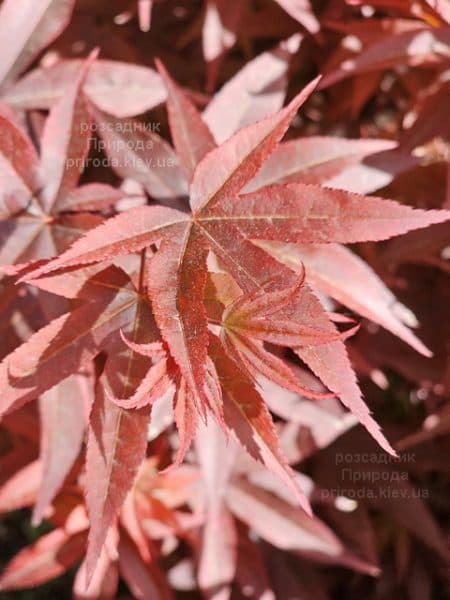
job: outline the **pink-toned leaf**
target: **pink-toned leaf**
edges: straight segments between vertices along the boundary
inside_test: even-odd
[[[283,317],[283,308],[289,307],[302,293],[301,287],[304,281],[304,271],[300,265],[300,275],[293,285],[280,290],[271,291],[260,289],[251,294],[245,294],[240,297],[225,310],[223,317],[223,323],[226,331],[234,335],[252,337],[269,343],[286,346],[312,345],[330,342],[340,338],[339,332],[333,333],[305,324],[309,315],[305,314],[302,322],[287,319]]]
[[[101,216],[88,213],[78,214],[68,214],[48,215],[44,214],[37,197],[30,195],[30,191],[25,191],[24,196],[27,200],[27,208],[13,218],[0,222],[1,238],[0,263],[14,264],[27,263],[31,261],[38,261],[52,257],[65,250],[86,231],[100,224],[103,220]]]
[[[291,16],[307,29],[310,33],[314,34],[318,32],[320,28],[320,24],[314,14],[310,0],[276,0],[277,3]]]
[[[237,444],[231,439],[227,439],[218,423],[209,420],[206,425],[202,424],[199,428],[196,437],[195,443],[202,474],[202,481],[205,491],[205,501],[206,521],[202,531],[202,536],[198,566],[198,578],[201,589],[208,595],[220,594],[226,594],[227,587],[233,581],[236,571],[236,559],[237,531],[232,517],[226,507],[224,499],[236,458]]]
[[[354,58],[346,60],[337,70],[326,75],[321,82],[319,87],[324,88],[350,77],[375,70],[384,70],[399,64],[407,64],[414,66],[425,64],[431,64],[447,60],[449,55],[448,45],[450,40],[450,27],[445,26],[432,29],[424,29],[420,31],[408,31],[379,41],[371,45]]]
[[[198,579],[201,590],[208,596],[214,593],[214,597],[220,597],[221,593],[227,596],[236,571],[236,553],[237,533],[233,517],[227,508],[223,506],[222,510],[209,510],[206,523],[203,530],[201,552],[199,564]]]
[[[384,450],[395,456],[394,450],[381,432],[380,428],[376,422],[371,416],[370,412],[363,400],[343,342],[338,340],[330,343],[312,346],[308,345],[295,347],[294,351],[309,367],[318,378],[323,382],[326,387],[337,395],[341,401],[358,419]],[[335,331],[335,327],[313,293],[306,285],[302,285],[302,297],[295,298],[297,302],[290,306],[284,308],[286,318],[295,320],[296,316],[306,310],[313,319],[316,327],[322,330]]]
[[[426,356],[430,356],[430,352],[416,336],[406,326],[416,326],[417,322],[411,311],[401,304],[372,269],[356,255],[342,246],[334,245],[280,245],[267,243],[262,245],[274,256],[295,269],[302,268],[305,264],[307,271],[307,278],[311,285],[318,290],[329,295],[356,312],[383,326]]]
[[[375,197],[365,197],[340,190],[334,190],[318,186],[298,184],[268,186],[259,191],[237,197],[224,199],[209,218],[229,223],[236,226],[250,239],[262,239],[288,242],[305,243],[376,241],[384,239],[436,223],[444,222],[450,220],[450,211],[425,211],[404,206],[393,201]]]
[[[120,572],[127,584],[134,597],[140,600],[171,600],[173,596],[168,586],[163,573],[159,567],[155,562],[151,562],[145,563],[139,555],[133,544],[125,535],[121,535],[119,546],[119,564]]]
[[[67,251],[53,261],[31,273],[28,277],[33,279],[57,269],[102,261],[123,254],[129,254],[140,250],[151,245],[165,235],[164,230],[170,230],[170,226],[179,226],[187,221],[186,215],[176,210],[160,206],[146,206],[135,208],[106,221],[105,223],[88,233]]]
[[[75,2],[74,0],[43,0],[37,4],[32,0],[21,0],[20,11],[15,0],[5,0],[2,4],[0,12],[0,37],[3,41],[4,46],[0,68],[0,81],[14,79],[31,63],[39,52],[53,41],[66,26],[71,16]]]
[[[41,421],[41,459],[43,467],[42,480],[33,514],[33,524],[40,524],[45,510],[52,501],[59,490],[73,465],[81,449],[87,422],[89,386],[84,376],[76,375],[63,380],[60,384],[42,395],[39,402]]]
[[[102,552],[90,585],[86,589],[86,562],[84,561],[78,570],[74,580],[73,591],[74,600],[112,600],[117,597],[117,591],[119,580],[118,567],[117,562],[112,561],[105,547]]]
[[[119,118],[131,117],[144,112],[163,102],[166,97],[166,90],[160,77],[153,69],[139,65],[117,61],[97,60],[91,67],[87,75],[83,90],[88,99],[99,109]],[[50,67],[35,69],[5,91],[3,97],[10,106],[21,109],[49,109],[63,95],[63,91],[73,80],[81,65],[81,60],[64,60]]]
[[[281,139],[299,108],[313,91],[318,83],[317,79],[312,82],[283,110],[255,124],[242,129],[218,148],[212,151],[201,161],[195,172],[191,187],[190,202],[192,210],[196,213],[206,208],[211,209],[223,198],[237,193],[252,179],[262,164],[269,156]]]
[[[144,459],[147,443],[147,433],[150,415],[150,406],[139,410],[127,411],[120,408],[108,400],[101,386],[100,379],[90,420],[86,469],[86,497],[91,527],[89,534],[88,547],[86,562],[88,579],[91,579],[109,528],[113,523],[135,479],[140,465]]]
[[[0,591],[14,590],[38,586],[61,575],[83,556],[86,537],[85,532],[71,535],[63,529],[57,529],[42,537],[38,541],[19,552],[7,566],[0,578]]]
[[[198,461],[201,468],[202,482],[205,492],[205,503],[214,510],[221,506],[235,465],[236,457],[238,446],[236,442],[228,437],[219,424],[214,421],[208,419],[208,422],[199,424],[195,440],[195,445]]]
[[[345,548],[329,527],[316,517],[310,517],[301,510],[285,502],[269,492],[257,488],[242,480],[233,482],[227,492],[227,501],[232,511],[237,517],[245,522],[261,537],[278,548],[301,554],[309,558],[337,564],[346,562]]]
[[[393,148],[370,156],[356,164],[350,165],[340,173],[333,176],[326,182],[326,185],[333,188],[342,189],[352,192],[363,194],[370,194],[388,185],[398,176],[418,166],[420,162],[418,158],[412,155]]]
[[[196,404],[202,412],[209,403],[205,390],[206,378],[206,364],[208,340],[208,322],[203,300],[207,271],[206,263],[208,248],[197,228],[181,225],[170,242],[163,241],[157,253],[152,259],[149,266],[147,283],[149,296],[151,300],[156,322],[166,343],[186,382],[189,391],[194,397]]]
[[[146,124],[135,121],[114,118],[110,115],[98,110],[92,110],[104,145],[104,150],[112,167],[120,177],[133,179],[142,184],[150,195],[159,199],[173,199],[187,195],[186,183],[178,167],[178,159],[172,148],[166,141],[151,130]]]
[[[179,467],[184,459],[186,454],[191,446],[196,434],[198,423],[198,413],[195,409],[195,400],[189,390],[185,379],[181,378],[174,401],[174,417],[179,437],[179,446],[171,468]]]
[[[337,399],[329,399],[312,402],[281,388],[267,380],[260,383],[261,394],[271,411],[288,422],[279,433],[280,444],[291,465],[300,462],[319,449],[327,446],[357,423],[356,417],[350,413],[346,413],[344,409]],[[309,430],[307,435],[305,429]]]
[[[237,38],[237,32],[243,15],[244,3],[242,0],[236,0],[231,4],[224,0],[206,0],[206,8],[202,34],[203,55],[208,64],[207,83],[207,89],[212,90],[215,84],[221,59],[226,51],[230,49],[235,43]]]
[[[214,336],[210,336],[210,353],[215,365],[224,393],[223,401],[224,405],[224,417],[225,423],[230,430],[234,432],[238,440],[252,457],[266,465],[293,493],[301,506],[310,515],[311,511],[308,500],[296,483],[289,466],[279,447],[273,421],[262,399],[243,372],[239,370],[234,362],[229,358],[225,354],[220,341]]]
[[[229,80],[213,98],[204,111],[203,118],[218,143],[222,143],[241,128],[249,125],[281,109],[285,96],[287,84],[287,72],[292,56],[298,49],[302,39],[298,33],[281,43],[274,49],[263,53],[247,63],[234,77]]]
[[[394,451],[371,416],[369,410],[363,400],[352,368],[342,341],[337,341],[327,344],[298,347],[293,349],[328,389],[335,393],[360,421],[387,452],[395,455]],[[248,292],[266,288],[270,285],[276,285],[277,279],[285,285],[289,282],[293,284],[297,276],[289,269],[240,235],[238,231],[233,233],[233,244],[229,244],[229,232],[222,226],[214,230],[217,238],[221,235],[222,246],[217,246],[221,252],[220,256],[241,287]],[[314,323],[314,327],[321,330],[335,332],[335,327],[319,301],[306,284],[301,289],[301,293],[291,305],[282,309],[285,318],[294,322],[301,320],[305,316]],[[245,262],[241,265],[242,257],[245,257]]]
[[[240,1],[236,2],[234,7],[229,8],[223,0],[207,0],[205,19],[203,30],[203,51],[206,62],[217,60],[223,52],[228,49],[235,43],[236,37],[236,27],[240,20],[242,9]]]
[[[18,471],[7,481],[0,487],[0,512],[4,512],[16,510],[29,506],[35,502],[43,472],[43,466],[41,460],[35,460]]]
[[[70,192],[58,202],[58,207],[60,211],[74,211],[78,212],[85,211],[95,211],[114,207],[114,205],[127,195],[122,191],[106,184],[96,183],[89,183],[74,189]]]
[[[151,21],[153,4],[153,0],[138,0],[138,8],[139,24],[141,31],[146,32],[150,31],[151,25]]]
[[[173,142],[180,160],[180,167],[187,180],[191,180],[196,166],[207,153],[216,147],[212,135],[195,107],[169,75],[159,60],[157,66],[167,88],[168,92],[167,106]]]
[[[288,364],[273,354],[265,350],[263,344],[246,336],[229,332],[223,339],[224,346],[229,356],[239,364],[240,368],[246,372],[254,382],[259,383],[260,377],[263,376],[289,390],[297,393],[309,398],[319,398],[328,397],[329,393],[317,392],[306,387],[296,378]]]
[[[40,182],[38,172],[38,157],[33,145],[29,139],[15,123],[5,115],[0,113],[0,179],[2,186],[2,206],[14,201],[11,212],[15,212],[26,207],[33,192],[37,191]],[[28,198],[21,182],[15,181],[14,174],[21,180],[28,190]],[[11,175],[5,172],[8,166],[14,171]],[[2,216],[8,216],[8,211],[2,209]]]
[[[262,167],[255,177],[246,187],[246,191],[254,191],[270,184],[281,183],[327,184],[330,179],[342,173],[350,166],[380,152],[394,148],[396,144],[388,140],[355,140],[327,137],[310,137],[293,140],[280,144]]]
[[[111,401],[111,397],[132,398],[150,367],[150,359],[136,353],[122,342],[121,336],[117,335],[111,342],[106,350],[108,354],[103,371],[97,385],[95,402],[91,413],[88,440],[86,482],[86,497],[91,524],[87,561],[88,578],[92,576],[94,566],[109,529],[114,522],[136,478],[139,468],[145,457],[151,406],[145,406],[136,410],[124,410]],[[125,327],[126,333],[136,344],[148,342],[157,338],[158,334],[147,302],[141,297],[133,317]]]
[[[110,343],[112,337],[119,336],[120,328],[125,328],[134,317],[136,308],[136,297],[130,293],[128,278],[118,269],[108,268],[83,286],[90,291],[81,291],[80,296],[84,293],[92,294],[91,284],[97,292],[94,301],[81,305],[77,310],[62,315],[37,332],[26,342],[5,358],[0,367],[0,379],[2,390],[0,409],[2,414],[35,398],[81,368]]]
[[[95,50],[81,68],[73,82],[64,91],[64,95],[53,107],[46,122],[42,138],[41,163],[42,175],[45,181],[44,187],[40,195],[44,210],[49,211],[54,207],[58,207],[58,202],[75,187],[83,169],[85,160],[89,151],[91,120],[81,91],[89,68],[97,54]]]

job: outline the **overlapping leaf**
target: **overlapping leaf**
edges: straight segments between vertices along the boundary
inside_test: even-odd
[[[276,147],[294,114],[313,88],[313,83],[280,112],[240,131],[218,148],[213,149],[205,155],[188,152],[189,148],[211,147],[210,135],[176,86],[164,75],[169,87],[169,103],[175,143],[187,172],[192,173],[193,162],[199,161],[194,171],[190,188],[190,201],[193,217],[174,209],[152,206],[132,210],[109,221],[86,236],[60,257],[31,275],[37,277],[55,270],[107,259],[142,249],[160,240],[159,250],[150,261],[148,273],[148,288],[157,324],[183,376],[197,408],[203,412],[210,402],[206,390],[207,316],[203,307],[203,295],[206,282],[208,248],[221,260],[243,290],[251,294],[263,289],[270,293],[284,282],[288,287],[293,276],[290,270],[285,270],[249,240],[273,240],[298,243],[349,242],[384,239],[412,229],[447,220],[450,216],[444,211],[419,211],[379,198],[367,198],[351,193],[303,184],[272,185],[246,195],[238,195]],[[363,403],[341,341],[333,341],[317,346],[297,340],[276,338],[278,342],[292,347],[332,391],[338,394],[385,448],[390,449]],[[309,331],[321,332],[323,340],[337,335],[327,316],[306,286],[302,287],[292,306],[283,316],[284,323],[303,314],[310,315]],[[340,376],[332,366],[333,360],[340,360]],[[192,118],[196,124],[190,131],[187,124]],[[276,339],[271,332],[265,339],[272,342]],[[271,288],[264,288],[269,279]],[[190,107],[184,112],[180,106]]]
[[[38,2],[4,0],[0,14],[5,50],[0,61],[0,225],[5,278],[1,283],[2,333],[0,459],[0,507],[2,512],[34,507],[34,522],[44,517],[56,529],[9,561],[0,582],[3,591],[47,583],[80,561],[72,594],[78,598],[115,598],[121,576],[133,597],[172,598],[159,559],[177,596],[199,587],[205,597],[326,598],[342,591],[336,570],[324,579],[312,561],[343,566],[374,577],[380,573],[374,539],[380,533],[384,593],[398,594],[404,580],[409,596],[431,597],[436,560],[423,563],[412,542],[416,536],[442,561],[448,558],[443,537],[411,485],[400,482],[384,454],[373,453],[378,463],[341,490],[335,452],[357,453],[361,465],[369,442],[366,432],[353,427],[359,421],[388,453],[393,451],[362,398],[353,368],[379,386],[363,381],[369,404],[376,408],[396,449],[412,448],[420,458],[410,465],[416,480],[436,492],[429,507],[445,507],[440,486],[448,471],[444,394],[448,388],[445,339],[448,212],[410,209],[449,207],[446,191],[448,136],[445,108],[449,18],[445,0],[310,3],[306,1],[172,3],[45,0]],[[325,71],[322,90],[295,116],[310,87],[282,111],[285,95],[292,99],[310,74]],[[394,476],[388,491],[401,495],[402,502],[364,497],[384,491],[374,477]],[[187,96],[157,60],[160,76],[147,64],[158,54],[189,90]],[[166,100],[173,149],[166,140],[166,121],[161,110],[130,120]],[[109,60],[80,61],[79,57],[95,44]],[[65,26],[75,3],[72,26],[46,54],[39,54]],[[354,579],[353,595],[367,597],[367,577]],[[359,242],[381,240],[411,230],[410,234],[381,246]],[[372,321],[355,327],[345,308]],[[424,360],[377,325],[388,330],[430,359]],[[307,457],[309,470],[326,488],[298,471]],[[200,116],[209,99],[197,90],[212,90],[223,85]],[[87,426],[87,470],[82,463]],[[279,143],[291,121],[290,141]],[[397,410],[410,414],[398,427]],[[202,34],[207,65],[200,61]],[[355,331],[347,354],[344,339]],[[88,154],[90,140],[96,151],[94,162]],[[310,503],[319,517],[307,517]],[[357,242],[351,251],[340,244]],[[379,199],[358,195],[377,192]]]

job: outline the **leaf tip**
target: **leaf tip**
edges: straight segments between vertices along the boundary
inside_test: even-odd
[[[99,56],[100,52],[100,47],[96,46],[89,54],[87,61],[89,64],[89,65],[93,63]]]
[[[164,64],[163,63],[159,57],[155,57],[154,60],[155,65],[157,69],[161,76],[167,76],[167,71]]]

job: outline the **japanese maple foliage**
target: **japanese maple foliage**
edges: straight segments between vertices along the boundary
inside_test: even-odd
[[[47,583],[77,565],[72,594],[77,598],[116,598],[120,578],[135,598],[170,598],[191,589],[208,598],[333,597],[333,584],[320,582],[321,564],[342,567],[377,578],[387,566],[374,538],[379,534],[370,511],[380,511],[401,530],[404,546],[395,546],[400,569],[421,562],[408,545],[411,535],[444,562],[450,558],[438,520],[407,479],[410,473],[449,472],[432,453],[400,475],[394,468],[401,452],[442,438],[450,425],[442,398],[449,389],[445,334],[440,335],[435,320],[445,307],[450,211],[446,107],[450,33],[446,2],[372,2],[369,8],[354,0],[319,3],[266,0],[262,3],[206,1],[203,8],[133,0],[111,4],[60,0],[4,0],[0,7],[0,38],[6,49],[0,60],[0,234],[2,335],[5,341],[0,366],[0,511],[31,509],[33,526],[48,522],[50,529],[11,558],[0,577],[0,590],[17,590]],[[401,427],[383,417],[392,372],[417,402],[431,397],[421,418]],[[338,458],[370,456],[376,461],[343,485]],[[407,509],[386,501],[379,483],[386,474],[398,498],[406,498]],[[181,49],[193,48],[191,64],[182,57]],[[171,22],[166,40],[164,18]],[[427,309],[432,294],[435,311]]]

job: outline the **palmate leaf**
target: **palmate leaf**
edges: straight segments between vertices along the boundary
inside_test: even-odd
[[[65,24],[67,0],[0,0],[0,28],[7,46],[0,65],[12,64],[0,86],[0,264],[2,322],[0,381],[0,501],[1,512],[29,509],[65,536],[31,550],[6,568],[0,587],[34,586],[77,570],[72,594],[77,598],[115,598],[125,584],[131,596],[153,600],[199,592],[209,600],[235,597],[320,599],[335,596],[348,569],[376,578],[383,567],[383,586],[396,591],[404,584],[410,596],[431,596],[441,572],[437,559],[424,566],[414,544],[421,541],[446,561],[445,541],[417,502],[409,506],[347,494],[339,484],[335,452],[351,453],[360,434],[365,453],[373,436],[386,452],[393,452],[368,407],[375,407],[397,451],[423,441],[413,468],[415,478],[432,467],[437,496],[445,465],[443,396],[448,387],[444,339],[445,305],[437,300],[445,285],[449,213],[413,212],[409,207],[450,209],[445,102],[448,51],[445,0],[374,0],[375,13],[360,0],[314,3],[309,0],[183,2],[181,7],[165,1],[75,2],[71,28],[47,51],[41,52]],[[369,510],[387,512],[396,561],[386,563],[384,543],[379,562]],[[281,110],[317,70],[325,73],[325,87],[295,116],[300,99]],[[390,368],[408,378],[412,420],[385,419],[398,405],[398,383]],[[110,58],[86,64],[83,58],[97,44]],[[138,33],[138,6],[143,31],[153,5],[152,36]],[[364,243],[424,225],[384,244]],[[371,582],[360,576],[354,587],[363,598]],[[416,493],[409,485],[392,486],[406,500]],[[176,82],[159,62],[153,70],[147,61],[162,55]],[[70,524],[73,507],[83,515],[79,530]],[[200,63],[202,27],[209,64]],[[346,351],[345,339],[359,328],[358,315],[365,320]],[[354,370],[364,379],[365,406]],[[368,472],[349,491],[367,486]],[[72,562],[71,547],[78,549],[79,568]],[[394,298],[394,290],[419,318]],[[96,153],[87,155],[89,136]],[[310,501],[316,517],[306,515]]]
[[[339,340],[327,344],[299,346],[293,349],[299,357],[307,364],[314,373],[355,415],[361,423],[387,452],[395,454],[391,446],[383,435],[363,400],[343,342]],[[239,280],[242,287],[250,292],[258,288],[267,289],[267,280],[274,282],[279,281],[295,283],[297,277],[292,271],[263,252],[256,246],[242,239],[240,245],[229,249],[229,253],[223,257],[228,267]],[[305,313],[313,316],[314,326],[323,331],[329,331],[331,335],[336,332],[334,324],[330,320],[319,301],[307,285],[302,285],[301,292],[289,306],[284,308],[285,317],[295,322],[301,319]],[[242,268],[232,271],[239,253],[245,256],[246,260],[245,264],[246,270]]]
[[[263,290],[267,293],[293,284],[293,274],[250,240],[273,240],[298,243],[349,242],[385,239],[412,229],[448,220],[449,212],[414,210],[391,201],[310,185],[299,184],[273,185],[245,195],[238,195],[276,147],[294,115],[318,82],[313,82],[282,111],[240,131],[219,147],[213,149],[200,158],[213,143],[195,111],[161,67],[169,92],[169,107],[174,139],[186,173],[192,173],[193,163],[199,160],[191,178],[190,199],[193,216],[175,209],[158,206],[140,207],[118,216],[88,234],[64,254],[27,277],[39,277],[60,268],[74,267],[137,251],[159,241],[159,249],[149,262],[147,286],[157,324],[180,370],[187,388],[187,396],[203,414],[209,405],[206,383],[207,330],[208,320],[203,304],[203,295],[206,282],[208,249],[218,256],[244,292],[253,293]],[[283,309],[277,317],[279,323],[298,323],[299,316],[306,314],[305,331],[331,336],[326,344],[311,345],[311,341],[275,338],[272,331],[265,340],[290,345],[332,392],[336,393],[387,450],[392,451],[365,407],[343,345],[334,327],[316,299],[306,286],[302,287],[289,310]],[[194,120],[195,126],[189,130],[188,119]]]
[[[38,269],[33,276],[43,274],[57,268],[106,259],[121,253],[127,253],[141,249],[153,243],[148,234],[150,227],[154,229],[154,241],[163,238],[160,249],[150,263],[148,282],[148,288],[158,326],[169,344],[170,349],[201,412],[210,403],[205,390],[206,376],[207,334],[207,321],[203,301],[204,287],[206,283],[206,262],[208,247],[208,234],[186,215],[176,210],[162,207],[143,207],[119,216],[105,224],[103,234],[83,239],[87,243],[83,252],[76,245],[54,265]],[[287,128],[299,105],[303,103],[312,87],[311,86],[282,111],[265,121],[262,130],[255,126],[248,128],[245,143],[238,139],[239,154],[234,155],[227,153],[232,159],[229,166],[232,172],[224,181],[216,180],[217,191],[210,187],[206,193],[218,196],[240,189],[255,170],[255,161],[262,162]],[[144,235],[140,236],[139,229],[134,230],[135,234],[130,238],[129,227],[125,228],[121,217],[131,218],[130,225],[141,227]],[[245,160],[249,171],[243,181],[239,171],[239,166]],[[204,176],[201,171],[196,173],[200,187]],[[137,224],[133,218],[138,212],[142,216]],[[207,161],[217,150],[212,150],[203,160]],[[158,216],[160,223],[154,227],[154,214]],[[180,95],[174,87],[171,91],[171,96]],[[210,199],[200,199],[198,204],[206,204]],[[171,236],[169,231],[172,224],[174,229]],[[204,194],[205,190],[199,189],[197,193]]]
[[[3,134],[0,146],[0,169],[2,220],[0,224],[0,262],[4,264],[23,263],[50,257],[64,250],[85,231],[103,221],[100,215],[91,214],[85,211],[105,206],[107,197],[123,197],[121,193],[105,184],[99,187],[91,185],[76,187],[80,177],[89,148],[89,127],[90,119],[81,90],[83,83],[96,56],[94,51],[87,60],[80,64],[73,78],[64,90],[64,94],[53,106],[43,130],[40,159],[36,154],[31,141],[13,119],[11,115],[1,113],[0,124]],[[18,151],[23,160],[18,161]]]
[[[283,290],[267,291],[260,289],[254,293],[241,295],[227,307],[223,315],[221,338],[225,347],[250,377],[256,382],[262,376],[292,391],[310,398],[319,398],[329,396],[329,394],[315,391],[307,388],[297,379],[287,363],[264,348],[264,342],[289,347],[326,344],[341,338],[342,334],[334,330],[322,331],[309,325],[313,320],[310,315],[304,312],[299,320],[283,319],[282,310],[298,293],[304,281],[304,271],[292,287]]]
[[[230,332],[281,346],[292,347],[328,343],[340,338],[340,334],[318,329],[308,325],[312,320],[311,315],[305,314],[300,322],[283,318],[284,309],[288,309],[292,302],[302,293],[301,288],[304,282],[304,272],[301,272],[297,280],[293,285],[281,290],[272,290],[258,289],[254,293],[241,295],[238,299],[227,307],[223,317],[223,326],[226,333]]]
[[[57,293],[74,284],[73,297],[89,297],[90,318],[98,292],[75,285],[77,269],[95,263],[116,261],[120,256],[151,248],[146,255],[138,294],[113,274],[106,318],[114,306],[114,316],[93,345],[87,332],[88,350],[82,354],[89,360],[103,350],[108,354],[93,410],[88,455],[88,504],[92,521],[87,568],[90,577],[105,536],[134,480],[146,446],[146,427],[155,396],[175,385],[174,414],[180,441],[174,464],[180,465],[196,434],[200,418],[212,414],[225,430],[231,430],[248,452],[271,470],[297,497],[306,511],[310,510],[280,450],[270,413],[254,385],[260,374],[299,393],[307,392],[286,362],[268,351],[263,344],[268,342],[292,348],[331,392],[338,396],[386,451],[394,453],[363,401],[340,334],[306,282],[299,286],[298,274],[276,260],[262,242],[271,241],[307,244],[385,239],[408,230],[448,220],[448,211],[417,211],[393,202],[300,183],[273,185],[245,194],[241,193],[276,148],[296,112],[314,88],[315,81],[281,111],[236,133],[218,148],[196,110],[160,64],[161,73],[168,89],[169,119],[181,169],[171,181],[168,172],[156,177],[146,166],[128,161],[130,148],[109,137],[111,129],[104,127],[107,150],[130,167],[121,174],[137,178],[156,199],[179,198],[189,189],[191,215],[179,201],[177,209],[155,204],[126,211],[91,231],[60,256],[25,275],[26,279]],[[205,300],[210,253],[216,256],[244,296],[236,299],[221,316],[217,303]],[[13,388],[7,409],[39,393],[39,385],[18,373],[18,383],[32,386],[26,398]],[[136,316],[149,299],[157,330]],[[167,156],[175,156],[169,146],[152,133],[153,146]],[[223,328],[224,345],[208,332],[210,320]],[[68,357],[61,364],[79,367],[80,359],[66,343]],[[54,334],[38,334],[41,345],[52,347]],[[99,123],[111,123],[111,118],[97,111],[96,118]],[[159,336],[163,338],[166,357],[155,358],[160,349]],[[88,319],[76,310],[75,322]],[[54,375],[44,374],[46,381],[57,383]],[[33,372],[42,375],[41,364],[33,366]],[[129,305],[119,298],[127,290]],[[103,472],[100,491],[94,484]],[[122,327],[129,344],[119,338]],[[134,452],[125,444],[132,436]],[[120,471],[117,465],[123,463],[128,467]],[[211,305],[218,314],[211,318]],[[27,346],[17,352],[28,354]]]

